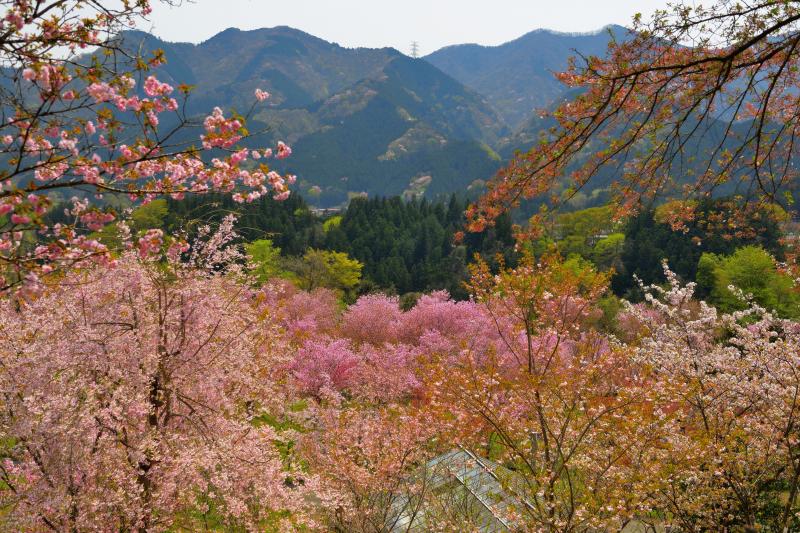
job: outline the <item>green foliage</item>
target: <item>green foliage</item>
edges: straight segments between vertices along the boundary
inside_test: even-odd
[[[596,269],[592,262],[577,256],[573,256],[568,258],[561,263],[558,270],[562,270],[576,277],[582,277],[596,273]]]
[[[245,249],[254,266],[251,272],[255,275],[258,282],[263,283],[273,278],[296,279],[294,274],[284,268],[283,261],[280,248],[274,246],[273,242],[268,239],[261,239],[245,245]]]
[[[635,299],[640,296],[634,280],[634,274],[647,284],[664,282],[663,261],[667,260],[669,267],[685,281],[695,280],[700,259],[704,253],[729,255],[739,248],[750,245],[760,246],[779,258],[783,252],[780,240],[781,234],[777,218],[766,213],[755,213],[747,222],[747,226],[753,233],[748,235],[732,235],[706,222],[722,216],[729,205],[722,200],[712,200],[700,204],[695,222],[688,223],[684,231],[676,231],[669,224],[659,221],[654,210],[645,210],[628,220],[624,231],[625,235],[619,266],[612,280],[612,288],[616,294]]]
[[[710,253],[704,253],[699,259],[695,278],[696,286],[696,295],[700,298],[710,299],[712,291],[713,291],[717,280],[717,270],[721,259],[716,254]]]
[[[612,219],[612,210],[610,206],[604,206],[585,209],[559,215],[556,222],[555,232],[560,241],[571,243],[559,251],[565,257],[575,253],[584,257],[588,257],[594,241],[598,235],[611,232],[616,226]]]
[[[224,216],[232,213],[237,215],[237,231],[245,241],[253,241],[261,239],[269,239],[285,255],[300,256],[310,247],[323,248],[325,236],[319,218],[313,214],[301,196],[293,195],[283,202],[278,202],[267,196],[248,204],[240,204],[233,201],[229,196],[213,195],[187,197],[181,201],[169,201],[169,213],[165,223],[165,229],[170,233],[182,228],[192,231],[200,225],[219,222]]]
[[[168,205],[167,200],[162,198],[154,200],[135,209],[132,213],[130,218],[131,228],[133,232],[143,231],[149,229],[162,227],[166,218],[168,211]]]
[[[602,314],[597,321],[597,327],[603,331],[614,333],[617,332],[618,323],[617,318],[623,307],[620,299],[613,294],[609,294],[600,299],[597,304]]]
[[[297,274],[300,287],[306,290],[313,290],[317,288],[324,287],[342,291],[346,295],[352,295],[353,290],[357,287],[361,279],[363,264],[356,260],[350,258],[346,253],[333,251],[310,249],[304,254],[302,262],[298,263]]]
[[[128,220],[129,227],[133,235],[138,234],[150,229],[163,227],[169,210],[167,199],[160,198],[140,206],[133,210]],[[100,231],[92,233],[92,237],[97,239],[102,243],[112,249],[119,249],[122,244],[119,237],[119,226],[115,223],[103,227]]]
[[[595,265],[602,271],[606,271],[611,269],[618,270],[622,267],[621,259],[625,241],[625,237],[624,233],[613,233],[597,242],[591,252],[591,258]]]
[[[795,286],[791,277],[778,271],[773,257],[762,248],[754,246],[746,246],[735,251],[732,255],[723,257],[712,254],[703,254],[699,262],[697,282],[702,294],[707,294],[710,302],[725,313],[746,308],[746,304],[727,287],[733,286],[752,296],[759,305],[776,312],[782,317],[793,318],[800,317],[800,293]]]
[[[454,234],[463,228],[465,204],[454,195],[447,203],[431,203],[424,199],[407,201],[398,198],[354,199],[342,216],[341,223],[327,233],[326,247],[346,252],[363,263],[365,277],[380,287],[400,294],[446,289],[456,298],[467,298],[463,283],[467,278],[467,265],[476,252],[490,259],[499,254],[504,256],[509,263],[513,263],[513,239],[510,220],[506,217],[500,220],[496,226],[480,234],[467,234],[463,243],[454,243]]]
[[[326,220],[323,224],[323,229],[327,235],[332,228],[338,228],[341,224],[342,219],[341,215],[336,215]]]
[[[491,262],[499,253],[509,265],[515,264],[514,242],[510,217],[502,217],[495,226],[479,234],[467,234],[462,243],[454,243],[455,233],[464,229],[466,202],[453,195],[445,202],[431,202],[425,199],[405,201],[400,198],[355,198],[342,213],[324,220],[312,213],[303,199],[295,194],[283,203],[265,197],[250,204],[237,204],[228,198],[215,195],[188,198],[180,202],[170,201],[164,227],[170,234],[182,228],[191,232],[200,225],[219,222],[226,214],[234,213],[238,216],[237,230],[251,246],[248,250],[251,255],[262,254],[256,261],[263,270],[258,276],[262,282],[265,276],[293,277],[296,282],[310,267],[301,259],[309,249],[341,252],[363,264],[361,281],[356,289],[360,293],[376,290],[401,294],[446,289],[456,298],[463,299],[468,296],[463,284],[468,276],[467,266],[477,252]],[[259,241],[271,241],[269,246]]]
[[[119,250],[122,244],[119,234],[119,228],[116,222],[105,226],[100,230],[90,234],[91,238],[96,239],[110,249],[115,250]]]
[[[422,294],[414,292],[404,294],[401,298],[399,302],[400,308],[404,311],[408,311],[412,309],[417,303]]]
[[[621,266],[621,254],[624,241],[624,234],[616,232],[620,224],[612,219],[612,210],[610,206],[601,206],[561,214],[557,217],[553,230],[531,244],[531,249],[536,256],[541,256],[554,246],[558,253],[567,258],[577,256],[592,261],[599,270],[606,271],[612,268],[617,269]]]

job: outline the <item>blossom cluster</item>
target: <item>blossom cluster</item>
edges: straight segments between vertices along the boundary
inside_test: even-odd
[[[282,159],[292,154],[289,146],[280,141],[274,149],[250,150],[235,146],[247,135],[242,118],[227,117],[218,107],[205,119],[201,143],[205,150],[222,150],[224,154],[207,161],[201,152],[171,148],[158,141],[159,116],[165,113],[177,114],[179,103],[172,96],[175,88],[152,75],[147,76],[141,87],[142,95],[136,93],[137,85],[132,75],[125,74],[108,81],[96,81],[86,86],[83,96],[75,89],[64,88],[72,81],[63,66],[43,63],[23,69],[22,78],[47,102],[68,102],[79,99],[96,115],[91,119],[68,115],[51,119],[37,115],[35,110],[20,110],[4,127],[2,152],[20,161],[18,175],[33,174],[34,181],[23,187],[12,185],[11,175],[3,180],[0,192],[0,244],[0,255],[13,266],[0,285],[5,288],[23,284],[26,290],[35,290],[42,274],[64,266],[75,267],[91,263],[112,264],[109,250],[98,241],[87,237],[86,232],[97,231],[116,220],[118,216],[110,209],[84,207],[81,213],[71,212],[72,222],[49,225],[45,216],[52,204],[48,190],[85,185],[94,188],[97,193],[122,193],[134,200],[148,201],[162,194],[178,199],[187,194],[200,194],[212,191],[230,193],[237,202],[251,202],[270,192],[278,201],[287,198],[295,177],[282,175],[268,168],[262,160],[273,156]],[[121,138],[127,130],[114,117],[113,111],[138,114],[146,127],[140,136],[125,142]],[[33,238],[44,243],[32,253],[25,251],[24,243]],[[142,236],[142,251],[155,246],[152,235]]]
[[[91,236],[108,224],[119,224],[119,216],[102,198],[107,194],[128,195],[132,201],[149,201],[164,194],[178,200],[187,194],[201,194],[212,191],[230,194],[239,202],[251,202],[266,194],[285,200],[296,177],[272,171],[263,160],[274,156],[280,160],[289,156],[292,148],[280,141],[274,147],[256,150],[239,148],[239,143],[252,135],[246,130],[246,117],[228,116],[217,107],[206,118],[196,144],[185,141],[170,143],[192,127],[184,105],[191,88],[165,81],[157,68],[167,60],[160,51],[145,56],[128,49],[118,33],[151,12],[150,0],[139,0],[109,5],[81,0],[38,2],[15,0],[6,3],[2,19],[5,42],[14,46],[0,46],[0,55],[14,89],[3,93],[2,104],[8,112],[0,126],[0,154],[9,163],[0,180],[0,293],[21,288],[24,292],[41,290],[41,275],[96,263],[113,265],[113,251]],[[50,224],[53,191],[67,191],[67,198],[80,191],[93,205]],[[254,94],[254,105],[266,101],[270,94],[258,88]],[[154,239],[148,234],[141,246],[147,251]],[[91,61],[77,57],[92,48]]]

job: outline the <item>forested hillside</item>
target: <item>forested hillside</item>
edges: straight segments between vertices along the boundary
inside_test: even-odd
[[[175,83],[187,83],[196,87],[186,107],[190,114],[206,109],[209,103],[223,99],[244,113],[248,109],[253,90],[258,86],[270,92],[268,106],[259,109],[250,120],[250,130],[257,134],[247,141],[253,147],[265,142],[286,141],[298,149],[291,161],[274,163],[277,169],[299,175],[299,190],[317,205],[325,206],[344,205],[352,195],[367,194],[373,196],[406,194],[416,196],[462,191],[491,177],[502,163],[492,147],[510,130],[481,96],[423,60],[414,60],[392,49],[347,49],[290,28],[281,27],[246,32],[229,29],[198,45],[164,42],[142,32],[128,32],[124,37],[127,47],[163,50],[166,64],[158,68],[160,75]],[[222,61],[233,52],[238,61]]]
[[[134,220],[146,219],[173,234],[185,229],[191,232],[205,223],[218,224],[226,215],[236,214],[243,242],[270,241],[269,273],[292,280],[302,269],[302,257],[310,250],[341,252],[360,263],[360,281],[352,285],[353,295],[378,291],[401,295],[446,290],[457,299],[468,297],[469,266],[479,255],[496,270],[499,256],[509,266],[515,265],[519,255],[509,216],[501,218],[496,226],[482,233],[463,233],[465,202],[455,195],[445,202],[430,202],[425,199],[406,201],[398,197],[352,200],[345,211],[318,217],[298,194],[281,203],[268,198],[243,206],[223,196],[155,203],[134,212]],[[611,206],[595,207],[558,215],[543,236],[527,246],[537,258],[553,252],[568,260],[578,259],[611,276],[611,287],[616,295],[635,301],[642,297],[637,278],[646,284],[665,282],[663,266],[665,259],[681,281],[700,283],[700,293],[709,298],[715,281],[708,279],[711,257],[727,257],[748,246],[783,260],[786,249],[785,232],[795,230],[787,213],[767,211],[753,214],[745,228],[727,227],[724,222],[732,201],[723,199],[705,202],[699,209],[702,215],[682,231],[674,231],[668,220],[673,203],[644,211],[627,219],[614,221]],[[746,288],[756,288],[750,278]],[[778,275],[774,265],[766,269]],[[764,281],[773,274],[764,271]]]
[[[523,126],[536,110],[548,107],[565,96],[565,87],[553,75],[566,69],[569,58],[579,54],[585,57],[604,55],[611,39],[628,39],[628,30],[619,26],[608,26],[595,32],[583,34],[571,34],[539,29],[498,46],[482,46],[474,44],[461,44],[449,46],[427,55],[425,59],[443,71],[486,97],[491,105],[498,111],[508,125],[515,130]]]
[[[362,293],[380,291],[401,295],[447,289],[455,298],[466,298],[467,292],[464,284],[468,278],[468,264],[473,262],[475,254],[480,254],[493,262],[497,253],[511,264],[515,262],[514,241],[509,220],[505,218],[490,232],[468,235],[462,243],[455,242],[455,234],[463,230],[465,203],[454,195],[446,202],[430,202],[424,199],[405,201],[398,197],[353,200],[342,213],[323,218],[314,215],[301,197],[294,195],[284,202],[267,199],[243,207],[222,196],[203,197],[202,201],[192,199],[149,206],[143,210],[156,213],[162,227],[172,233],[184,228],[190,231],[205,223],[219,223],[227,214],[236,213],[239,231],[246,242],[269,240],[274,251],[275,272],[282,272],[290,279],[292,270],[302,269],[295,260],[302,257],[310,250],[325,250],[345,253],[363,266],[361,283],[353,288]]]

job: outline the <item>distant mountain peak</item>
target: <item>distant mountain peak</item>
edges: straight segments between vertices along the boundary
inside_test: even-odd
[[[534,111],[549,105],[563,94],[565,89],[552,73],[566,69],[569,57],[577,51],[584,55],[604,56],[612,34],[616,38],[624,38],[630,31],[622,26],[608,25],[596,31],[584,33],[570,33],[539,29],[497,46],[463,45],[445,47],[423,58],[438,68],[472,89],[486,96],[489,102],[510,126],[517,128],[524,125]]]
[[[608,24],[595,30],[585,31],[582,32],[578,31],[563,31],[543,28],[535,29],[519,38],[523,38],[528,35],[538,33],[546,33],[557,36],[572,37],[576,37],[595,36],[606,33],[610,30],[614,33],[621,32],[626,32],[631,31],[627,28],[617,24]]]
[[[542,28],[532,30],[518,37],[496,45],[486,45],[475,43],[460,43],[445,46],[423,57],[426,58],[440,54],[455,49],[472,47],[482,49],[499,49],[527,39],[535,36],[548,35],[567,38],[576,37],[592,37],[606,34],[610,31],[615,35],[624,35],[631,31],[622,25],[612,24],[608,24],[595,30],[580,32],[571,32]]]

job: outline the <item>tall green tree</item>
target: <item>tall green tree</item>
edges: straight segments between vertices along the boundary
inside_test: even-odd
[[[347,297],[353,296],[353,292],[361,280],[361,275],[363,264],[349,257],[346,253],[333,251],[310,249],[304,255],[301,262],[296,263],[297,267],[295,271],[298,277],[299,285],[306,290],[313,290],[321,287],[325,287],[341,291]]]
[[[769,310],[773,310],[785,318],[800,318],[800,288],[796,287],[794,281],[789,275],[779,272],[773,257],[761,247],[747,246],[737,250],[729,256],[723,256],[707,253],[702,256],[699,262],[697,277],[699,293],[706,295],[708,300],[719,309],[726,312],[744,309],[749,305],[730,289],[734,287],[747,295],[751,295],[754,301]]]
[[[778,258],[782,257],[783,249],[780,226],[781,213],[766,209],[748,214],[747,224],[738,224],[727,216],[731,209],[729,200],[718,199],[704,201],[694,208],[698,214],[697,219],[685,223],[684,228],[675,230],[669,221],[669,211],[675,209],[674,205],[645,210],[628,220],[624,230],[625,238],[621,256],[621,266],[612,280],[612,287],[615,293],[635,298],[637,290],[634,274],[646,284],[664,282],[662,262],[667,259],[671,270],[687,281],[695,280],[699,260],[703,253],[730,255],[737,249],[749,245],[760,246]]]
[[[281,255],[281,249],[275,246],[271,240],[267,239],[261,239],[245,245],[245,249],[251,261],[253,267],[251,272],[256,278],[258,282],[264,283],[274,278],[282,278],[296,280],[296,275],[285,268],[285,262]]]

